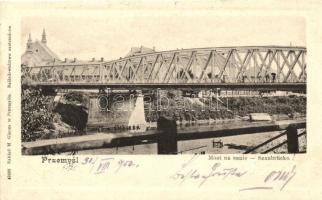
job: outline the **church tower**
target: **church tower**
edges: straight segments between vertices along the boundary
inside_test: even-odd
[[[27,47],[26,51],[28,52],[32,52],[32,42],[31,35],[29,32],[29,37],[27,43]]]
[[[46,45],[47,42],[45,29],[43,29],[41,41],[35,40],[37,41],[35,41],[31,39],[31,35],[29,32],[29,37],[26,44],[26,50],[22,56],[21,59],[21,63],[26,66],[32,67],[37,66],[42,66],[54,61],[60,61],[59,57]]]
[[[46,34],[45,29],[43,29],[42,38],[41,42],[44,44],[48,43],[47,42],[46,38]]]

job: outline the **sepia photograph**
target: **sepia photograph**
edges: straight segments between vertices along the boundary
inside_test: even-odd
[[[23,3],[0,3],[0,78],[1,82],[0,115],[1,130],[0,139],[0,199],[8,200],[35,199],[65,200],[110,199],[171,200],[208,199],[235,199],[242,200],[259,199],[268,200],[321,199],[322,153],[320,138],[322,101],[320,69],[322,62],[322,31],[321,2],[314,0],[308,2],[268,0],[262,1],[197,1],[191,0],[141,1],[47,2],[30,1]]]
[[[135,155],[228,154],[283,154],[306,153],[307,145],[306,118],[307,114],[306,31],[306,22],[304,17],[287,16],[282,18],[277,16],[239,16],[187,15],[169,16],[139,15],[134,17],[122,16],[108,16],[91,18],[28,16],[21,19],[21,155]]]

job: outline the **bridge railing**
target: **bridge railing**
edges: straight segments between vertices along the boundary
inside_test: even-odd
[[[220,138],[230,136],[238,136],[248,134],[257,134],[270,132],[283,131],[278,137],[280,137],[286,134],[288,139],[280,145],[275,148],[277,148],[287,143],[289,153],[299,153],[299,145],[298,138],[302,135],[298,135],[298,129],[306,129],[306,124],[305,120],[286,122],[282,124],[270,123],[259,124],[255,123],[245,127],[232,127],[223,129],[209,130],[192,129],[181,131],[182,130],[177,130],[173,122],[169,121],[163,123],[162,127],[155,131],[151,131],[147,133],[137,133],[132,135],[120,133],[112,137],[104,134],[99,136],[95,135],[74,137],[62,138],[39,141],[22,143],[22,153],[25,155],[31,155],[54,154],[65,152],[71,152],[107,148],[116,148],[137,145],[154,143],[158,143],[158,154],[178,154],[177,143],[180,141],[196,140],[210,138]],[[246,150],[245,153],[249,153],[253,152],[258,148],[267,144],[263,143],[256,147]],[[271,140],[275,140],[278,136],[271,138]],[[268,151],[274,150],[273,148]]]

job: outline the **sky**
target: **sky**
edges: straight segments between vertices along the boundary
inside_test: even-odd
[[[102,56],[106,60],[110,60],[125,56],[130,51],[131,47],[140,47],[141,45],[159,50],[168,50],[186,48],[233,46],[262,46],[266,45],[299,46],[305,46],[305,19],[300,17],[238,17],[198,16],[176,15],[178,16],[164,16],[153,15],[149,16],[107,16],[98,18],[92,17],[34,17],[25,17],[22,21],[21,32],[22,36],[21,44],[24,49],[30,32],[33,41],[40,40],[43,28],[45,28],[47,35],[47,46],[55,52],[61,59],[68,58],[76,58],[84,60],[89,60],[94,57],[99,60]]]

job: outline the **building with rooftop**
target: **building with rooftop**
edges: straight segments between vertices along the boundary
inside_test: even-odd
[[[21,63],[22,65],[30,67],[47,65],[53,62],[57,62],[61,61],[59,57],[47,46],[47,38],[46,33],[44,28],[43,30],[42,37],[41,41],[36,40],[33,42],[30,33],[26,46],[26,50],[21,57]]]

